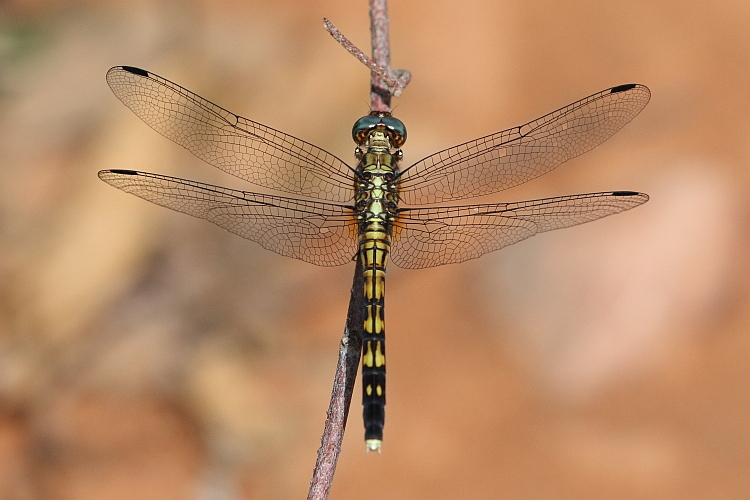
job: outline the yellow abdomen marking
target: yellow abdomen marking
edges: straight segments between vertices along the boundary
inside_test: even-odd
[[[371,341],[368,341],[367,344],[366,348],[366,352],[363,357],[363,364],[368,367],[372,367],[373,365],[373,359],[374,359],[372,350]]]
[[[382,306],[375,304],[367,304],[366,307],[366,312],[367,316],[364,324],[364,328],[367,333],[378,335],[382,333],[384,326],[382,311]],[[373,305],[374,305],[374,312],[373,309]]]
[[[384,327],[382,305],[375,305],[374,318],[374,323],[375,327],[373,333],[378,334],[382,334]],[[379,347],[379,342],[378,345]]]
[[[380,367],[385,365],[385,356],[381,351],[381,342],[377,340],[374,358],[375,364],[376,367]]]

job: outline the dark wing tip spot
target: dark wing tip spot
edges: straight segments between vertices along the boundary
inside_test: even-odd
[[[116,174],[129,175],[138,175],[138,171],[129,170],[115,169],[111,169],[109,172]]]
[[[632,89],[636,87],[636,84],[623,84],[625,85],[620,85],[612,88],[610,93],[617,93],[625,91]]]
[[[128,72],[145,77],[149,76],[148,72],[142,69],[134,67],[128,66],[121,66],[122,69]]]
[[[640,195],[640,193],[632,191],[616,191],[611,193],[614,196],[636,196]]]

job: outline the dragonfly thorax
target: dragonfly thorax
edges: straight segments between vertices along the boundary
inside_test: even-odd
[[[374,127],[366,131],[367,135],[360,147],[356,149],[355,154],[359,161],[356,171],[355,194],[357,218],[362,223],[362,230],[369,226],[368,234],[372,230],[382,231],[384,238],[391,230],[381,225],[394,221],[398,201],[397,188],[395,181],[398,175],[398,165],[403,156],[400,149],[393,152],[392,134],[382,127]]]

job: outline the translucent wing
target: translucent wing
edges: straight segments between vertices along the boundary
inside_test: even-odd
[[[391,259],[394,264],[403,268],[417,269],[462,262],[515,243],[538,233],[585,223],[630,209],[646,202],[649,197],[645,194],[627,191],[610,192],[575,195],[512,203],[405,209],[401,210],[394,225]]]
[[[427,204],[468,198],[497,192],[523,183],[549,172],[564,162],[588,151],[599,145],[630,121],[643,109],[650,99],[650,91],[644,85],[628,84],[604,90],[524,125],[483,137],[436,153],[417,162],[402,172],[399,192],[401,199],[408,204]]]
[[[330,201],[345,202],[351,199],[354,193],[352,177],[348,166],[335,156],[309,143],[234,114],[169,81],[154,74],[137,68],[121,66],[111,68],[107,74],[107,81],[115,95],[141,119],[159,133],[182,146],[201,159],[226,172],[257,185],[281,191]]]
[[[99,177],[108,184],[162,206],[200,218],[205,219],[231,232],[258,243],[263,247],[279,254],[322,266],[334,266],[349,263],[357,252],[357,225],[350,207],[321,202],[307,201],[235,190],[156,174],[126,170],[104,170],[99,172]]]

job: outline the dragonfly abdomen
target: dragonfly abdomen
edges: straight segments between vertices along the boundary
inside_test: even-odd
[[[369,450],[379,451],[383,436],[385,401],[385,341],[384,308],[385,271],[390,245],[390,238],[385,230],[370,230],[365,233],[360,241],[360,257],[363,265],[364,283],[364,309],[362,375],[365,434],[366,445]],[[376,222],[371,226],[379,226]]]

